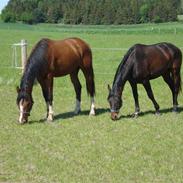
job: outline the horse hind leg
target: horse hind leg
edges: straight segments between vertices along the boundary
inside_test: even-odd
[[[175,88],[173,78],[172,79],[171,74],[169,71],[167,74],[166,72],[163,76],[164,81],[167,83],[172,93],[173,105],[173,111],[176,111],[177,109],[177,105],[178,105],[175,95]]]
[[[81,100],[81,89],[82,87],[78,78],[78,74],[79,70],[78,68],[76,71],[70,74],[71,81],[73,84],[75,90],[76,96],[76,103],[74,111],[74,114],[78,114],[81,110],[81,104],[80,106]]]
[[[81,70],[83,71],[86,81],[86,85],[87,91],[91,98],[91,102],[90,113],[88,114],[92,115],[95,115],[95,102],[94,98],[95,92],[95,88],[94,75],[92,66],[90,67],[88,67],[84,69]]]
[[[177,112],[178,110],[178,100],[177,102],[178,95],[181,90],[181,79],[180,72],[180,68],[173,68],[172,72],[172,76],[174,87],[173,102],[173,112]]]

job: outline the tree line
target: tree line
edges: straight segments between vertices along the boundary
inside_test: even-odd
[[[152,22],[161,23],[159,22],[176,21],[177,19],[177,14],[182,13],[181,4],[181,0],[10,0],[7,5],[3,10],[1,16],[4,22],[15,22],[19,21],[30,24],[39,23],[53,23],[76,24],[131,24]]]

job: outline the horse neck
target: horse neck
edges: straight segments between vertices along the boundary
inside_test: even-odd
[[[36,73],[35,72],[31,67],[27,67],[24,73],[22,78],[20,87],[22,91],[23,91],[31,95],[33,87],[34,82],[36,77]]]
[[[128,79],[129,74],[131,69],[133,65],[134,55],[135,45],[131,47],[124,56],[123,59],[118,67],[118,68],[115,75],[113,83],[113,87],[112,90],[115,95],[121,96],[122,94],[123,89],[125,84]]]
[[[22,90],[31,94],[35,78],[37,77],[42,69],[42,67],[45,68],[45,64],[47,64],[46,59],[48,58],[44,57],[47,55],[48,45],[48,39],[41,39],[36,45],[32,51],[28,59],[25,71],[22,78],[20,87]]]
[[[129,67],[131,64],[128,63],[128,66],[127,68],[126,66],[127,64],[125,63],[123,64],[121,64],[118,69],[114,79],[113,84],[112,90],[115,95],[120,96],[121,96],[124,88],[124,86],[127,80],[128,80],[129,72],[131,68],[132,67]],[[131,62],[130,59],[129,62]]]
[[[117,77],[113,85],[112,89],[113,93],[117,96],[121,96],[124,88],[124,86],[127,80],[123,80],[119,77]]]

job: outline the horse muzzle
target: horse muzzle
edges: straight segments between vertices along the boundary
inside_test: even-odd
[[[29,114],[28,112],[20,112],[20,114],[18,122],[21,124],[27,123],[28,122],[28,118]]]
[[[119,111],[117,111],[111,110],[111,119],[113,120],[117,120],[118,119],[118,115]]]
[[[21,119],[19,118],[18,122],[20,123],[18,124],[23,124],[28,122],[28,119],[23,118]]]

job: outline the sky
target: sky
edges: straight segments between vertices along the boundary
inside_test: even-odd
[[[9,0],[0,0],[0,14],[2,10],[2,9],[6,6]]]

